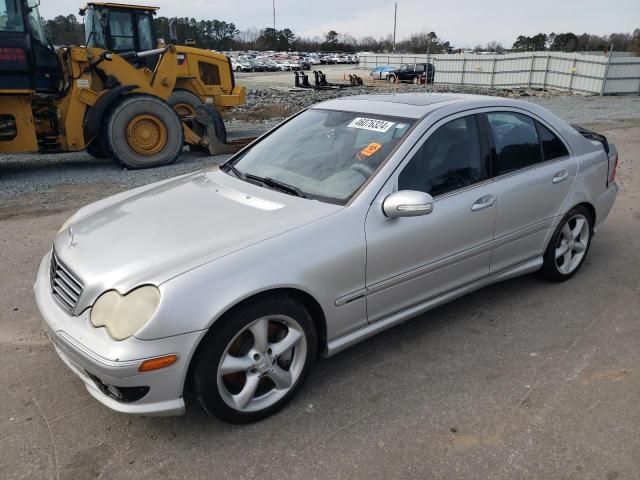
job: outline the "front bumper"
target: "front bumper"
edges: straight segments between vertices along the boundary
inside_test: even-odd
[[[118,412],[143,415],[182,415],[185,410],[183,391],[189,362],[205,331],[200,331],[154,340],[141,340],[134,337],[121,341],[112,340],[104,328],[94,328],[89,321],[90,308],[77,316],[72,316],[60,308],[51,293],[49,276],[50,252],[41,261],[34,287],[36,302],[42,316],[44,326],[60,358],[84,383],[89,393],[104,405]],[[175,353],[180,358],[176,363],[163,369],[142,373],[137,372],[142,360]],[[117,399],[107,386],[115,387],[111,391],[145,391],[142,397],[131,402],[131,398]]]

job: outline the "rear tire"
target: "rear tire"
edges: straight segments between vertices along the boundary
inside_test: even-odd
[[[106,123],[106,141],[109,152],[114,159],[127,168],[134,169],[156,167],[174,163],[182,151],[183,145],[183,130],[181,121],[178,115],[169,104],[159,98],[148,95],[127,95],[112,109]]]
[[[396,79],[395,75],[389,75],[388,77],[388,81],[391,83],[396,83]]]
[[[582,206],[577,206],[568,212],[558,225],[548,245],[543,257],[544,261],[540,274],[548,280],[560,282],[570,279],[579,270],[587,256],[593,234],[593,219],[589,210]]]
[[[194,115],[198,106],[202,105],[203,103],[199,97],[190,91],[184,90],[175,90],[167,100],[167,103],[169,103],[181,119],[187,116]]]
[[[316,357],[317,349],[317,335],[311,317],[305,308],[286,296],[276,295],[260,300],[250,301],[232,310],[219,319],[200,344],[190,367],[190,377],[195,397],[205,411],[223,421],[235,424],[245,424],[261,420],[279,411],[292,399],[302,386]]]

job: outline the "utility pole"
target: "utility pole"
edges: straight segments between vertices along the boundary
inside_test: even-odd
[[[275,0],[272,0],[273,12],[273,42],[274,48],[275,50],[276,42],[276,21],[275,4]]]
[[[397,15],[397,2],[395,2],[394,13],[394,21],[393,40],[393,44],[392,51],[395,52],[396,40],[396,35]]]

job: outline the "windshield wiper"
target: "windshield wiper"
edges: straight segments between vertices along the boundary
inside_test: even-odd
[[[220,167],[224,172],[231,170],[235,176],[243,180],[247,180],[251,182],[255,182],[265,186],[270,187],[300,198],[307,198],[307,194],[294,185],[290,185],[287,183],[282,182],[273,178],[265,177],[259,177],[258,175],[254,175],[250,173],[242,172],[230,163],[226,163]]]
[[[280,190],[286,193],[292,194],[302,198],[307,198],[307,195],[299,188],[293,185],[288,184],[268,177],[262,178],[258,177],[253,177],[257,180],[259,178],[262,183],[266,185]]]
[[[239,178],[241,179],[245,179],[245,174],[236,168],[233,164],[229,163],[225,163],[227,164],[223,164],[220,168],[224,171],[226,172],[230,170],[235,175]]]
[[[267,177],[262,177],[244,172],[237,169],[233,164],[228,163],[221,166],[224,172],[229,170],[239,178],[246,181],[256,182],[264,186],[266,186],[303,198],[307,198],[307,195],[302,190],[295,186]]]

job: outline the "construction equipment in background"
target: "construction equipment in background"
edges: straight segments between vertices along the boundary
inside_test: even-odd
[[[308,76],[304,71],[294,70],[295,82],[295,87],[300,88],[311,88],[319,90],[338,89],[359,86],[363,86],[363,81],[358,75],[352,74],[348,74],[349,84],[343,83],[328,83],[326,79],[326,74],[319,70],[317,71],[313,71],[314,77],[314,85],[310,84]]]
[[[96,157],[112,157],[128,168],[155,167],[175,162],[185,143],[192,148],[213,154],[232,153],[254,139],[226,143],[225,126],[219,111],[245,102],[246,89],[236,85],[228,56],[192,47],[168,45],[158,49],[151,18],[157,8],[107,3],[91,3],[82,9],[85,18],[86,46],[67,46],[54,49],[46,37],[38,10],[39,0],[0,0],[0,153],[17,152],[57,152],[86,150]],[[175,42],[175,22],[171,37]]]

